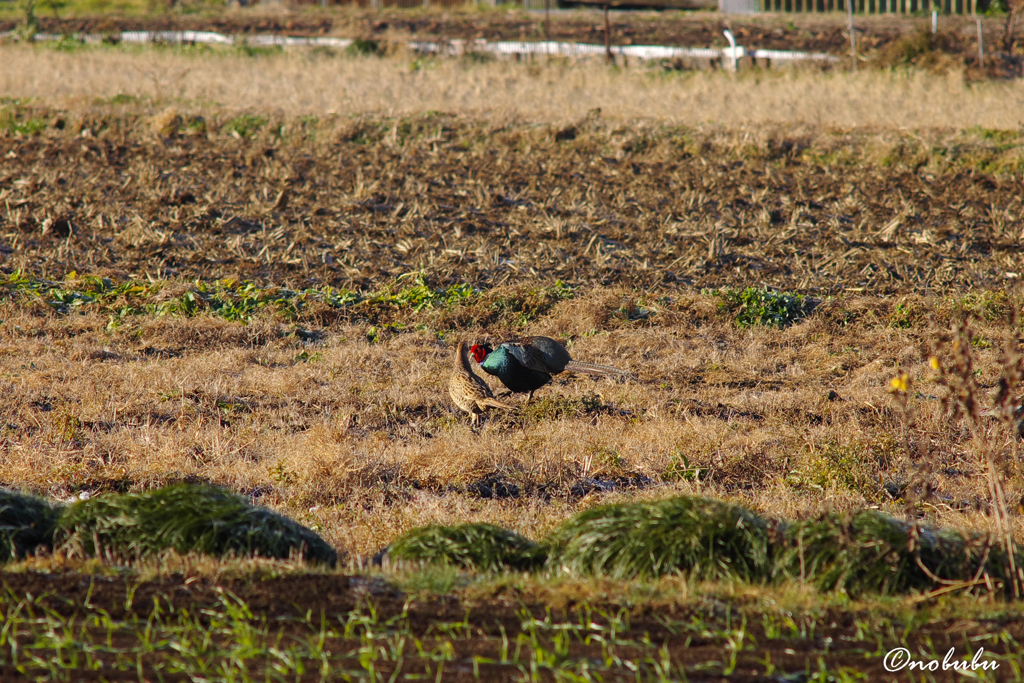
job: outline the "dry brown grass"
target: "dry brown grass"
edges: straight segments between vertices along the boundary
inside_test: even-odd
[[[788,518],[873,505],[899,515],[907,508],[941,524],[987,529],[986,443],[1010,454],[1013,443],[989,417],[976,429],[945,414],[927,362],[936,333],[968,307],[981,312],[976,368],[984,399],[995,392],[1006,313],[1021,302],[1006,293],[1021,274],[1020,136],[1000,130],[819,130],[812,126],[671,128],[647,122],[622,125],[585,114],[597,102],[610,117],[657,116],[684,122],[719,116],[729,125],[779,119],[770,98],[747,109],[735,106],[744,97],[779,92],[824,111],[860,87],[857,123],[899,125],[884,88],[937,93],[916,115],[953,115],[948,124],[1014,128],[1020,120],[1019,84],[966,88],[953,78],[798,74],[736,79],[708,73],[667,79],[592,65],[552,66],[448,62],[411,74],[399,59],[309,61],[297,53],[253,61],[233,56],[88,51],[71,55],[6,46],[2,93],[45,100],[14,111],[0,140],[0,266],[61,279],[70,269],[123,279],[171,278],[147,303],[175,300],[197,288],[190,280],[232,276],[297,287],[401,288],[397,275],[421,269],[430,288],[464,282],[486,289],[466,302],[415,312],[408,305],[312,306],[291,320],[264,310],[246,324],[214,318],[138,315],[87,305],[58,314],[39,297],[3,294],[0,313],[0,483],[58,496],[195,479],[226,485],[315,528],[342,551],[370,554],[408,528],[431,522],[489,521],[536,538],[580,509],[613,500],[696,494],[738,501],[762,514]],[[560,377],[528,406],[489,417],[478,434],[448,403],[446,387],[454,339],[534,333],[572,339],[573,356],[633,371],[636,384]],[[786,329],[740,327],[702,287],[750,285],[795,289],[824,299],[810,319]],[[308,127],[290,114],[386,109],[402,83],[413,88],[413,109],[512,110],[527,120],[574,121],[574,128],[444,116],[329,121]],[[130,87],[116,74],[121,67],[150,69],[153,102],[93,103]],[[904,370],[916,379],[913,425],[887,390],[891,378]],[[250,137],[230,135],[237,111],[269,112],[267,126]],[[1017,460],[1007,459],[1004,488],[1012,512],[1024,492]],[[542,99],[559,77],[596,100]],[[549,287],[556,277],[578,285],[573,298],[560,300]],[[38,135],[17,129],[37,119],[45,122]],[[1021,538],[1021,516],[1014,511],[1009,526]],[[704,92],[711,105],[686,108]],[[230,108],[194,103],[209,97]]]
[[[936,75],[920,72],[889,74],[875,72],[855,74],[796,69],[741,74],[738,78],[722,73],[663,74],[654,67],[611,69],[599,62],[514,63],[505,61],[479,64],[447,59],[426,59],[411,69],[412,55],[385,58],[323,58],[301,50],[260,58],[248,58],[233,52],[190,53],[167,50],[86,49],[67,54],[42,47],[2,46],[0,52],[5,68],[0,75],[0,97],[31,98],[44,105],[61,107],[89,105],[94,99],[126,95],[150,99],[155,114],[172,105],[183,114],[210,114],[211,105],[289,117],[333,113],[404,115],[436,110],[549,123],[575,121],[595,107],[612,120],[652,119],[687,125],[716,124],[731,127],[778,123],[845,128],[942,126],[1016,129],[1024,120],[1024,88],[1019,81],[967,85],[959,74]]]
[[[876,505],[900,515],[907,501],[894,500],[884,485],[905,487],[908,500],[922,499],[924,483],[915,478],[925,456],[938,465],[927,481],[936,491],[917,508],[929,519],[966,528],[986,528],[984,461],[962,425],[944,414],[926,359],[933,331],[923,324],[904,330],[870,318],[837,330],[821,314],[786,330],[737,328],[709,297],[691,296],[664,305],[648,326],[608,324],[574,340],[573,355],[632,369],[641,380],[619,384],[582,377],[558,379],[528,406],[489,419],[477,434],[446,398],[451,348],[430,334],[405,333],[371,345],[359,325],[335,327],[312,360],[296,360],[302,343],[272,334],[254,335],[251,327],[274,327],[272,320],[245,325],[204,318],[145,321],[136,329],[107,334],[105,318],[42,315],[7,305],[0,344],[3,399],[0,482],[64,497],[81,490],[146,487],[181,479],[208,480],[259,496],[257,500],[312,526],[341,549],[367,555],[412,526],[433,522],[491,521],[536,538],[578,510],[610,500],[696,494],[738,501],[765,515],[794,518],[825,510]],[[628,295],[601,289],[558,306],[531,328],[543,333],[579,335],[575,313],[593,303]],[[928,444],[931,456],[903,444],[903,415],[885,388],[901,369],[917,379],[912,440]],[[484,500],[469,485],[496,475],[519,488],[519,497]],[[607,481],[646,477],[647,487],[581,496],[587,477]],[[992,388],[999,372],[996,348],[976,350],[980,384]],[[1004,484],[1011,502],[1023,494],[1018,463],[1010,463]],[[887,310],[887,301],[865,298],[840,302],[849,309]],[[1005,329],[995,322],[976,324],[986,339],[997,339]],[[709,307],[710,318],[693,320],[674,312]],[[949,319],[951,302],[919,301]],[[166,340],[175,340],[178,357],[160,358]],[[1010,522],[1020,538],[1021,518],[1015,513]],[[995,431],[985,438],[1008,445]]]

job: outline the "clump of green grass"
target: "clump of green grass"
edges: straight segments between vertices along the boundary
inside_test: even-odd
[[[805,318],[813,311],[814,303],[802,295],[778,292],[764,288],[748,287],[744,289],[725,289],[714,292],[714,296],[721,297],[720,308],[733,314],[736,322],[740,327],[748,327],[754,325],[769,325],[781,328],[787,327]]]
[[[1010,572],[1009,559],[999,545],[981,536],[966,536],[953,529],[939,529],[907,523],[875,510],[863,510],[845,516],[832,513],[816,519],[797,522],[788,526],[783,533],[783,548],[778,554],[777,575],[811,582],[821,591],[843,591],[854,597],[865,593],[897,594],[915,590],[928,591],[958,584],[965,588],[997,581],[1006,587]],[[1024,553],[1018,553],[1017,566],[1024,560]]]
[[[588,510],[567,521],[546,540],[552,551],[547,566],[580,575],[605,575],[620,579],[649,578],[678,572],[702,579],[740,578],[751,581],[763,581],[771,575],[772,561],[769,523],[742,507],[706,499],[683,496],[655,502],[611,505]]]
[[[346,54],[350,55],[373,56],[380,56],[385,53],[383,47],[377,40],[363,39],[355,39],[345,50]]]
[[[48,127],[48,121],[44,118],[32,115],[36,112],[27,105],[27,100],[3,98],[0,102],[0,132],[6,131],[10,134],[27,136],[39,134]]]
[[[547,422],[559,419],[571,419],[601,412],[605,409],[600,397],[592,391],[582,396],[574,398],[560,396],[546,396],[521,406],[520,413],[523,419],[529,423]]]
[[[224,130],[241,138],[251,138],[269,123],[267,118],[259,115],[244,114],[230,120],[224,127]]]
[[[822,490],[843,489],[858,492],[870,501],[877,501],[885,493],[878,482],[901,456],[901,444],[883,434],[868,443],[830,439],[810,445],[805,473],[794,472],[790,477],[790,482],[797,485],[809,484]]]
[[[416,312],[437,307],[448,308],[456,306],[470,299],[480,292],[466,283],[453,285],[447,287],[431,288],[426,282],[422,273],[416,273],[411,285],[395,288],[385,288],[383,292],[368,297],[364,300],[367,305],[385,306],[393,306],[404,309],[411,309]],[[406,279],[409,275],[399,277],[399,281]]]
[[[518,288],[495,295],[489,302],[490,311],[495,322],[519,327],[523,327],[547,313],[558,303],[575,297],[575,289],[561,280],[557,280],[553,286],[541,288]]]
[[[542,566],[546,558],[545,548],[514,532],[492,524],[482,523],[470,523],[452,526],[433,525],[414,529],[397,538],[387,549],[387,556],[397,560],[409,560],[453,565],[485,571],[492,571],[504,569],[527,570]]]
[[[252,506],[241,497],[210,485],[175,484],[144,493],[126,494],[106,494],[70,505],[60,517],[55,538],[58,544],[74,555],[95,556],[105,553],[124,558],[142,558],[171,549],[181,554],[194,552],[215,556],[230,554],[283,559],[296,554],[306,561],[335,565],[337,553],[314,532],[285,517],[266,509]]]
[[[15,559],[21,559],[41,545],[52,550],[54,530],[62,509],[36,497],[8,490],[0,490],[0,564]]]
[[[284,49],[281,45],[264,46],[243,44],[236,47],[238,54],[245,57],[268,57],[280,55],[284,53]]]

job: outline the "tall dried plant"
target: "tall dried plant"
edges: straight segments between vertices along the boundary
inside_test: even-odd
[[[1019,307],[1014,305],[1009,334],[1003,345],[1000,358],[1001,374],[991,410],[982,408],[982,388],[976,376],[974,354],[972,350],[975,335],[970,325],[970,315],[965,315],[953,324],[950,331],[939,334],[933,339],[930,365],[936,373],[936,383],[947,390],[941,399],[943,407],[953,421],[965,420],[970,427],[973,443],[985,466],[989,498],[988,504],[998,537],[1010,564],[1011,589],[1016,599],[1024,595],[1024,567],[1016,567],[1015,548],[1004,483],[1016,470],[1021,409],[1018,398],[1018,388],[1024,373],[1024,358],[1020,351]],[[999,427],[994,431],[986,428],[984,418],[997,416]],[[1008,458],[1004,445],[1008,439],[1012,457]]]

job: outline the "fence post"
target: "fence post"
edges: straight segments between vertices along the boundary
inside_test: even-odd
[[[851,45],[851,58],[853,71],[856,73],[857,69],[856,40],[853,19],[853,8],[852,3],[856,0],[845,0],[846,2],[848,13],[848,23]]]
[[[984,63],[983,33],[982,28],[982,19],[976,16],[977,28],[978,56],[980,65],[983,69]]]
[[[609,7],[606,3],[604,6],[604,19],[605,37],[606,57],[607,61],[612,62],[614,61],[610,47],[610,34],[609,11]]]

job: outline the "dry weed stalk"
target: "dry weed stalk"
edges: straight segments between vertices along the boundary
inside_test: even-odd
[[[1017,390],[1024,372],[1024,359],[1020,352],[1019,313],[1018,306],[1014,306],[1009,331],[1000,356],[999,390],[994,398],[994,411],[982,410],[982,389],[975,372],[975,362],[972,345],[976,338],[970,324],[971,314],[966,314],[952,325],[950,332],[937,335],[933,340],[930,364],[937,374],[936,383],[947,390],[941,400],[944,409],[953,421],[966,420],[970,427],[973,442],[984,463],[989,498],[988,507],[995,524],[996,533],[1007,555],[1012,583],[1010,587],[1015,598],[1019,599],[1024,593],[1024,567],[1016,567],[1015,543],[1003,480],[1017,470],[1019,402]],[[995,414],[1002,429],[994,432],[986,427],[982,418]],[[1011,445],[1012,458],[1007,458],[1001,443],[1005,437]]]

